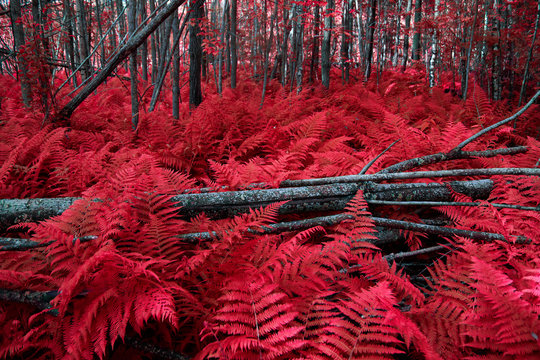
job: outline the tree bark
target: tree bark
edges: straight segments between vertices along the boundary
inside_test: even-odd
[[[529,50],[526,63],[521,87],[520,91],[520,95],[518,105],[518,107],[521,106],[522,102],[525,97],[527,81],[529,74],[529,68],[535,44],[540,18],[540,0],[538,0],[537,14],[536,18],[534,31],[533,36]],[[515,123],[514,126],[515,128]]]
[[[190,74],[189,78],[190,86],[190,106],[197,107],[202,101],[201,79],[202,53],[202,38],[200,34],[201,31],[200,26],[200,21],[204,16],[204,0],[194,0],[192,10],[192,14],[189,31],[190,35],[189,49],[190,57]]]
[[[429,65],[429,85],[431,88],[435,86],[435,69],[437,61],[438,49],[438,39],[436,30],[435,28],[432,37],[431,52],[430,56]],[[437,19],[439,15],[439,6],[440,0],[435,0],[434,22],[437,23]]]
[[[172,0],[158,13],[141,30],[136,33],[134,37],[129,39],[126,44],[122,46],[106,65],[96,75],[93,79],[89,81],[87,85],[67,104],[60,111],[57,117],[60,120],[67,120],[72,114],[75,109],[114,71],[116,67],[130,55],[132,51],[136,50],[161,23],[181,5],[186,1],[184,0]]]
[[[352,33],[352,0],[348,0],[344,2],[343,27],[341,43],[341,55],[342,75],[342,79],[344,83],[348,83],[350,74],[350,49]]]
[[[142,44],[140,48],[141,62],[141,77],[143,81],[148,82],[148,47],[146,39]],[[147,0],[139,0],[139,13],[140,21],[143,22],[146,20],[147,16],[146,8]]]
[[[370,0],[370,15],[368,24],[367,29],[367,36],[366,43],[367,41],[366,62],[366,67],[364,77],[364,81],[367,82],[371,74],[372,59],[373,53],[374,32],[375,30],[376,18],[377,0]]]
[[[130,53],[129,64],[130,77],[131,93],[131,115],[132,129],[136,131],[139,121],[139,111],[138,90],[137,86],[138,82],[137,51],[136,48]],[[131,0],[128,4],[129,8],[128,19],[128,26],[129,34],[130,38],[134,36],[136,27],[136,20],[137,0]]]
[[[88,37],[88,28],[86,18],[86,12],[85,7],[84,0],[76,0],[77,10],[77,15],[79,30],[79,36],[80,42],[79,50],[81,62],[84,62],[81,68],[81,76],[83,80],[84,80],[91,76],[91,67],[90,60],[88,57],[90,50],[89,44],[90,40]]]
[[[28,77],[28,64],[21,50],[25,44],[25,36],[21,16],[21,9],[20,0],[10,0],[10,10],[15,52],[16,52],[19,66],[19,73],[21,84],[21,91],[23,103],[26,107],[30,107],[32,98],[30,81]]]
[[[401,72],[405,72],[408,60],[409,40],[410,24],[410,20],[411,16],[410,13],[412,9],[412,0],[408,0],[407,5],[405,20],[405,30],[403,46],[403,54],[402,67]]]
[[[473,23],[471,29],[469,44],[467,52],[465,71],[465,76],[463,80],[462,95],[464,102],[467,98],[468,87],[470,68],[470,63],[474,37],[477,19],[478,13],[478,0],[475,0],[474,5],[474,16]]]
[[[237,70],[238,62],[237,39],[237,0],[231,0],[231,36],[230,40],[231,54],[231,85],[230,85],[232,89],[235,89],[237,85]]]
[[[333,26],[333,14],[335,5],[333,0],[327,0],[326,14],[324,20],[325,27],[323,33],[323,39],[321,53],[321,78],[323,86],[328,89],[330,85],[330,80],[331,58],[330,54],[331,50],[331,34]]]
[[[173,44],[172,53],[173,57],[172,64],[173,62],[172,77],[172,114],[174,119],[179,119],[179,104],[181,100],[180,97],[180,89],[179,85],[180,81],[180,63],[179,44],[175,41]],[[172,33],[175,40],[180,36],[179,31],[180,33],[179,24],[180,26],[178,14],[176,12],[171,16],[173,17],[172,28]]]
[[[366,200],[432,201],[452,201],[452,195],[446,184],[426,183],[380,184],[367,182],[360,183],[344,183],[261,190],[251,190],[179,195],[170,200],[181,206],[183,216],[193,216],[203,211],[214,217],[221,217],[233,215],[276,202],[289,200],[280,210],[281,213],[293,213],[311,211],[341,211],[358,190],[362,189]],[[0,199],[0,229],[4,229],[17,223],[38,221],[61,214],[80,198],[54,198],[50,199]],[[456,191],[477,199],[486,199],[493,188],[493,182],[489,180],[475,180],[471,181],[455,181],[450,183],[451,187]]]
[[[413,39],[412,54],[412,60],[420,60],[421,46],[420,47],[421,33],[419,27],[422,16],[422,0],[415,0],[415,10],[414,17],[415,31]]]
[[[315,80],[316,76],[319,66],[319,60],[320,42],[319,38],[320,32],[320,6],[317,4],[315,4],[313,26],[313,39],[311,55],[310,72],[310,81],[312,84]]]

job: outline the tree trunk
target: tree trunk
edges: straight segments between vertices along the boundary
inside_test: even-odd
[[[190,34],[189,50],[190,56],[190,74],[189,78],[190,84],[190,105],[196,107],[202,102],[201,77],[202,55],[202,38],[200,34],[201,31],[200,26],[200,22],[204,15],[204,0],[194,0],[192,7],[192,16],[189,30]]]
[[[66,42],[66,53],[69,58],[70,68],[71,71],[75,71],[76,67],[75,63],[74,44],[73,36],[72,9],[69,0],[63,0],[64,12],[63,24],[64,24],[66,31],[67,38],[65,44]],[[73,78],[74,86],[77,86],[76,81],[77,77],[75,75]]]
[[[142,79],[146,82],[148,81],[148,48],[147,41],[144,41],[140,48],[141,62],[141,75]],[[146,6],[147,0],[139,0],[139,16],[141,22],[145,21],[147,17]]]
[[[394,68],[397,67],[398,62],[400,37],[401,23],[401,12],[402,0],[398,0],[398,4],[396,16],[396,32],[394,42],[394,51],[392,61],[392,65]]]
[[[99,0],[96,0],[96,17],[98,32],[98,34],[101,40],[103,37],[103,33],[102,24],[101,13],[103,12],[103,8],[102,8]],[[106,61],[106,58],[107,54],[106,54],[104,41],[102,41],[100,46],[101,50],[101,62],[100,66],[103,67]]]
[[[495,16],[493,22],[493,30],[497,35],[497,39],[493,46],[493,66],[492,70],[493,78],[493,99],[497,101],[501,99],[501,61],[500,63],[501,55],[501,44],[501,33],[499,17],[500,16],[499,3],[500,0],[495,0],[494,3]]]
[[[373,52],[374,32],[375,30],[376,18],[377,0],[370,0],[370,14],[367,31],[367,37],[366,41],[367,45],[366,60],[366,67],[364,77],[364,81],[367,82],[371,74],[371,69]]]
[[[225,42],[225,34],[228,20],[227,20],[229,12],[229,4],[228,0],[225,1],[222,13],[222,21],[220,33],[220,42],[221,46],[219,50],[218,61],[218,82],[217,86],[218,94],[222,94],[222,80],[223,76],[224,54],[225,50],[223,46]]]
[[[348,0],[344,2],[343,29],[341,42],[341,51],[342,79],[344,83],[349,83],[350,67],[350,48],[352,32],[352,0]]]
[[[319,66],[319,52],[320,42],[319,38],[320,32],[320,6],[315,3],[313,26],[313,39],[311,56],[310,71],[310,81],[312,84],[315,80],[318,70]]]
[[[72,114],[75,109],[114,71],[118,65],[128,57],[132,51],[136,50],[161,23],[181,5],[186,1],[184,0],[171,0],[163,7],[161,11],[154,16],[142,29],[135,34],[135,36],[129,39],[126,44],[119,48],[115,55],[111,59],[95,77],[68,102],[59,112],[57,119],[66,121]]]
[[[408,0],[405,19],[405,33],[404,38],[403,49],[402,72],[405,72],[408,60],[409,41],[410,23],[410,17],[411,19],[410,13],[412,9],[412,0]]]
[[[327,0],[327,4],[325,17],[324,21],[325,27],[323,33],[323,39],[321,53],[321,77],[323,86],[328,89],[330,84],[330,80],[331,58],[330,54],[331,50],[331,33],[333,26],[333,16],[332,14],[334,10],[334,0]]]
[[[158,79],[159,74],[158,70],[157,47],[157,42],[156,33],[153,33],[151,37],[151,57],[152,65],[151,80],[152,84],[155,84]],[[155,0],[149,0],[149,8],[151,14],[155,11]]]
[[[179,45],[175,42],[172,49],[173,58],[172,83],[172,114],[174,119],[179,119],[179,104],[181,100],[180,95],[180,90],[179,86],[180,78],[180,62]],[[172,16],[173,17],[172,28],[172,33],[175,40],[179,37],[179,17],[176,11]]]
[[[529,74],[529,67],[535,45],[536,38],[539,25],[540,15],[540,0],[538,0],[538,5],[534,31],[533,36],[529,50],[526,63],[521,87],[519,100],[518,107],[520,107],[524,98],[525,98],[526,92],[527,79]],[[514,125],[515,128],[515,122]]]
[[[130,77],[131,89],[131,115],[132,129],[136,131],[138,125],[139,119],[139,109],[138,92],[137,85],[138,81],[137,54],[137,50],[136,48],[130,53],[129,64]],[[135,32],[136,26],[136,20],[137,0],[131,0],[128,4],[129,8],[128,19],[128,26],[130,40],[132,38]]]
[[[412,60],[420,60],[421,47],[420,44],[421,37],[421,33],[419,28],[422,17],[422,0],[415,0],[415,12],[414,17],[415,31],[413,39],[412,54]]]
[[[469,44],[467,52],[465,71],[465,76],[463,80],[462,92],[463,100],[467,99],[468,86],[469,78],[471,56],[473,43],[476,24],[477,20],[478,10],[478,0],[475,0],[474,7],[474,16],[473,23],[471,29]]]
[[[232,89],[235,89],[237,85],[237,68],[238,64],[237,41],[237,0],[231,0],[231,37],[230,41],[231,53],[231,73],[230,77],[231,85],[230,85]]]
[[[269,56],[273,41],[273,37],[274,27],[277,20],[278,0],[274,0],[274,9],[271,18],[271,22],[270,33],[268,41],[266,47],[264,56],[265,56],[264,64],[264,68],[263,87],[260,106],[262,109],[264,102],[266,91],[267,84],[268,80],[268,76]]]
[[[429,86],[434,88],[435,84],[435,67],[437,62],[438,48],[438,40],[437,35],[435,29],[432,37],[431,52],[430,56],[429,65]],[[439,15],[439,6],[440,0],[435,0],[434,22],[437,23],[437,19]]]
[[[21,49],[25,44],[25,38],[24,31],[21,19],[21,9],[20,0],[10,0],[10,10],[15,52],[16,52],[19,66],[19,71],[21,86],[22,99],[25,106],[30,107],[32,99],[31,88],[30,81],[28,77],[28,65],[25,56],[22,54]]]
[[[89,45],[88,30],[86,18],[86,12],[85,7],[84,0],[76,0],[77,10],[77,15],[79,30],[79,38],[80,40],[79,45],[80,60],[82,65],[81,70],[81,75],[83,80],[84,80],[91,76],[91,66],[89,56],[90,50]]]

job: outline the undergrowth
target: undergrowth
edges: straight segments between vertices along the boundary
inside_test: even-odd
[[[383,73],[378,83],[340,85],[336,78],[331,89],[305,88],[300,94],[287,92],[273,80],[269,84],[264,105],[260,107],[260,84],[244,76],[235,90],[225,87],[222,95],[216,94],[212,83],[205,84],[205,101],[193,111],[183,102],[178,121],[170,117],[170,95],[164,95],[160,106],[152,113],[141,112],[137,132],[131,130],[129,91],[121,78],[110,79],[75,112],[68,127],[44,121],[41,113],[23,109],[15,82],[7,77],[0,78],[0,198],[82,197],[60,216],[35,224],[20,225],[11,232],[50,245],[30,251],[4,252],[0,264],[0,289],[58,292],[50,309],[40,311],[31,305],[4,302],[0,303],[0,358],[145,358],[141,353],[122,344],[127,336],[141,336],[148,342],[198,358],[249,359],[342,359],[363,358],[398,359],[534,359],[540,356],[539,212],[489,207],[437,208],[459,228],[530,237],[532,243],[483,242],[462,238],[450,239],[454,248],[434,261],[421,282],[410,277],[397,262],[388,263],[379,248],[372,243],[376,230],[360,191],[345,209],[352,218],[337,226],[271,235],[258,233],[260,227],[285,219],[278,214],[280,202],[231,219],[213,220],[203,214],[187,220],[170,199],[181,191],[206,187],[241,189],[252,182],[275,188],[283,180],[356,174],[395,140],[401,140],[375,162],[368,173],[373,173],[400,161],[451,149],[471,135],[511,114],[511,104],[490,102],[481,87],[474,88],[465,104],[440,88],[426,89],[423,73]],[[489,167],[534,167],[540,155],[540,145],[535,133],[540,116],[535,105],[518,120],[516,129],[501,127],[469,145],[465,150],[484,150],[517,145],[528,145],[529,152],[513,156],[454,161],[428,165],[425,170]],[[488,201],[538,207],[540,186],[537,178],[499,177]],[[177,235],[214,230],[214,237],[194,244],[181,241]],[[399,219],[416,217],[394,208],[385,215]],[[422,237],[412,233],[407,243],[414,248],[422,246]],[[142,95],[143,108],[148,104],[150,91]],[[455,192],[455,201],[472,201]],[[187,89],[182,89],[182,99],[187,99]],[[89,241],[72,240],[92,236]]]

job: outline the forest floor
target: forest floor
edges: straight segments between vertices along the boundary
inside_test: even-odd
[[[289,198],[239,203],[249,214],[213,218],[199,209],[186,218],[188,206],[178,194],[206,193],[279,188],[285,180],[312,179],[376,173],[398,163],[426,155],[449,152],[481,130],[518,111],[512,101],[491,102],[483,89],[471,82],[466,102],[444,89],[450,86],[428,88],[424,73],[408,69],[407,73],[383,72],[377,82],[343,84],[334,72],[330,90],[306,86],[300,93],[288,91],[275,81],[269,83],[264,103],[261,107],[261,85],[243,74],[236,90],[225,86],[222,94],[216,94],[213,82],[203,83],[204,102],[196,109],[189,109],[187,87],[182,88],[179,120],[171,117],[170,83],[166,85],[157,109],[149,114],[141,110],[138,130],[132,131],[129,83],[119,77],[110,79],[74,113],[67,127],[45,121],[42,112],[22,107],[17,82],[6,76],[0,77],[0,199],[55,198],[74,197],[72,206],[60,215],[40,222],[29,222],[30,217],[0,234],[4,247],[16,238],[30,241],[40,246],[6,251],[0,263],[0,295],[7,300],[0,307],[0,328],[15,335],[0,339],[0,357],[29,355],[119,358],[159,352],[155,346],[172,350],[169,358],[195,356],[238,358],[240,353],[267,358],[291,358],[295,357],[346,358],[351,354],[385,354],[448,359],[481,356],[535,358],[539,353],[540,278],[538,274],[540,242],[540,183],[537,176],[512,175],[430,176],[381,182],[388,184],[441,184],[448,193],[446,203],[426,197],[432,204],[383,203],[368,195],[380,181],[341,196],[349,202],[345,208],[320,207],[304,209]],[[515,121],[489,132],[467,145],[466,152],[485,152],[509,148],[518,149],[508,156],[471,156],[414,167],[423,171],[502,168],[537,169],[540,153],[538,106],[533,105]],[[381,236],[389,226],[383,219],[472,232],[470,236],[432,231],[430,236],[410,228]],[[482,199],[456,191],[450,181],[484,181],[490,181],[488,193]],[[315,221],[301,230],[290,228],[295,221],[345,214],[334,222]],[[25,306],[13,302],[13,291],[29,291],[38,298],[19,297]],[[150,100],[151,91],[142,84],[139,90],[143,110]],[[268,230],[268,225],[286,223],[278,235]],[[327,181],[333,192],[343,178]],[[478,232],[500,237],[472,239]],[[313,201],[326,201],[322,194]],[[448,202],[475,204],[457,206]]]

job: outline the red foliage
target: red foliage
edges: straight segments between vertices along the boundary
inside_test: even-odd
[[[40,312],[32,306],[5,302],[0,304],[0,358],[125,358],[124,338],[138,334],[165,347],[203,358],[328,359],[416,357],[430,359],[494,358],[538,358],[540,351],[539,219],[537,212],[488,207],[440,208],[460,228],[492,231],[507,235],[524,235],[534,240],[531,244],[485,243],[455,238],[455,250],[431,266],[427,287],[421,286],[394,263],[388,264],[371,240],[375,229],[361,192],[346,207],[351,219],[338,226],[265,236],[253,231],[278,220],[279,203],[227,220],[212,220],[202,215],[187,221],[179,218],[183,212],[170,201],[175,193],[203,186],[228,186],[234,190],[259,181],[275,187],[282,180],[354,174],[395,140],[402,139],[369,168],[371,173],[405,159],[451,149],[470,135],[510,114],[510,109],[490,102],[476,86],[465,104],[436,87],[430,94],[424,85],[423,74],[383,73],[377,89],[374,84],[334,85],[328,93],[316,88],[290,95],[271,81],[264,106],[260,109],[260,85],[243,78],[236,90],[226,89],[221,97],[208,86],[204,103],[190,114],[188,104],[182,104],[180,121],[169,117],[166,103],[151,114],[141,113],[138,134],[131,132],[129,99],[120,79],[111,79],[96,96],[90,97],[73,116],[70,127],[42,126],[43,115],[22,110],[13,81],[2,77],[0,129],[0,198],[79,196],[83,198],[60,216],[35,224],[27,224],[29,238],[49,246],[23,252],[5,252],[0,263],[0,288],[36,291],[59,291],[50,309]],[[540,144],[525,134],[540,121],[538,108],[533,106],[519,121],[515,133],[508,126],[487,134],[468,146],[466,150],[481,150],[523,143],[531,148],[526,154],[486,159],[462,160],[427,166],[429,170],[469,167],[534,167],[540,153]],[[540,188],[536,178],[496,178],[490,201],[538,207]],[[178,234],[215,230],[215,237],[195,244],[182,242]],[[395,217],[412,219],[414,215],[396,212]],[[409,236],[410,246],[419,246],[418,241]]]

